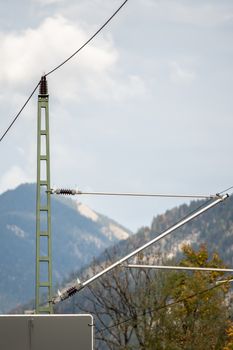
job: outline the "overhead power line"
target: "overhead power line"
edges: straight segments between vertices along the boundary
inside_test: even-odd
[[[204,199],[215,199],[220,198],[222,197],[218,194],[214,195],[206,195],[184,194],[173,194],[151,193],[143,193],[121,192],[102,192],[84,191],[72,189],[52,189],[50,194],[63,195],[84,195],[105,196],[118,196],[139,197],[150,197],[179,198],[183,198]]]
[[[86,46],[105,28],[108,24],[118,13],[124,6],[128,1],[129,0],[125,0],[120,6],[111,16],[87,41],[78,49],[70,56],[61,63],[56,67],[44,75],[47,76],[51,74],[55,71],[61,67],[70,60],[76,55]]]
[[[28,98],[20,110],[14,118],[11,123],[8,127],[3,134],[0,139],[0,143],[1,142],[10,130],[22,112],[26,106],[29,102],[32,97],[37,89],[40,83],[39,81]]]
[[[126,4],[129,0],[125,0],[120,6],[107,20],[88,40],[78,49],[70,56],[57,66],[45,74],[44,76],[47,76],[51,74],[57,70],[65,64],[81,51],[84,48],[101,32]],[[39,81],[34,89],[20,110],[17,114],[12,121],[9,126],[3,134],[0,139],[0,143],[1,142],[10,130],[16,121],[19,117],[26,106],[34,94],[38,87],[40,83],[40,81]]]

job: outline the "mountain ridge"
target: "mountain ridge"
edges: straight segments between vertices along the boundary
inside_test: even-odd
[[[182,254],[182,245],[189,244],[198,249],[202,244],[206,245],[210,255],[217,252],[224,263],[228,265],[229,267],[233,265],[233,197],[230,198],[196,218],[167,236],[157,243],[144,250],[143,254],[145,254],[147,262],[149,256],[153,262],[157,260],[157,264],[175,264]],[[184,217],[204,206],[208,202],[203,200],[199,201],[191,201],[190,204],[182,204],[181,206],[168,210],[163,214],[159,215],[154,218],[150,227],[143,227],[135,235],[131,236],[126,240],[118,243],[99,256],[94,265],[88,266],[84,269],[77,271],[70,276],[67,281],[67,286],[72,285],[77,277],[81,278],[81,282],[90,277],[90,271],[93,269],[98,272],[102,265],[112,263],[112,257],[114,257],[114,261],[123,257],[152,239],[159,235]],[[74,296],[74,302],[71,298],[59,304],[58,305],[56,312],[61,313],[67,313],[72,312],[73,304],[78,303],[79,293]],[[67,288],[64,283],[63,288]]]
[[[25,184],[20,186],[13,190],[9,190],[0,195],[0,296],[0,312],[5,312],[20,303],[23,303],[34,296],[35,272],[35,238],[36,216],[36,188],[35,184]],[[97,221],[94,221],[84,215],[79,211],[75,202],[70,199],[63,198],[62,200],[52,197],[51,205],[52,217],[52,240],[53,262],[53,279],[55,285],[67,276],[77,266],[81,267],[87,264],[102,251],[113,244],[120,239],[124,239],[131,235],[130,231],[114,221],[98,213],[95,213]],[[117,229],[119,230],[118,234],[114,233]]]
[[[230,198],[196,218],[166,237],[156,244],[146,249],[143,253],[157,259],[158,263],[165,263],[172,260],[174,264],[176,259],[180,258],[181,248],[184,243],[188,243],[195,247],[199,247],[202,244],[206,244],[210,254],[217,251],[224,262],[230,267],[233,263],[233,197]],[[73,269],[72,273],[59,285],[63,288],[70,285],[79,277],[81,281],[85,281],[87,277],[91,277],[92,271],[91,267],[95,266],[95,271],[99,271],[108,259],[118,259],[128,254],[134,250],[157,236],[184,217],[188,215],[207,203],[207,201],[201,200],[197,201],[192,201],[188,204],[183,204],[154,217],[150,227],[142,227],[135,235],[130,235],[128,239],[120,241],[110,247],[106,248],[95,260],[91,265],[88,263],[83,265],[81,269]],[[56,312],[63,313],[67,313],[72,312],[75,301],[71,298],[63,303],[58,304]],[[32,303],[30,303],[25,306],[16,309],[11,312],[18,313],[23,312],[24,308],[29,309],[33,308]],[[80,296],[76,294],[75,299]],[[86,292],[84,290],[81,294]]]

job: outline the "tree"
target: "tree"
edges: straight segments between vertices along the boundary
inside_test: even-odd
[[[229,321],[226,329],[226,333],[227,337],[225,345],[223,349],[224,350],[233,350],[233,323],[230,321]]]
[[[110,273],[104,276],[92,285],[84,295],[85,299],[78,306],[80,310],[91,313],[95,316],[97,348],[115,350],[122,349],[173,350],[184,349],[191,350],[222,349],[227,321],[227,313],[226,296],[230,284],[215,284],[219,279],[223,277],[223,273],[209,272],[164,272],[146,269],[127,269],[123,267],[118,267]],[[184,245],[182,249],[184,257],[178,264],[188,266],[200,266],[225,267],[216,253],[210,258],[206,247],[202,246],[196,251],[188,245]],[[137,259],[136,263],[150,263],[157,262],[155,258],[141,255]],[[97,271],[94,263],[90,274],[95,274]],[[112,259],[108,258],[103,268],[110,264]]]
[[[229,284],[215,284],[224,274],[220,272],[203,272],[198,271],[189,273],[185,272],[179,273],[173,273],[167,276],[166,287],[171,308],[165,309],[162,338],[164,336],[166,345],[163,349],[187,349],[192,350],[217,349],[221,349],[227,318],[227,309],[225,301],[225,297],[229,288]],[[210,259],[205,245],[201,246],[197,252],[188,245],[183,245],[184,258],[180,262],[180,266],[215,267],[225,267],[216,252]]]

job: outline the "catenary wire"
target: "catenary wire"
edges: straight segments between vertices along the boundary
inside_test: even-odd
[[[39,81],[28,98],[20,110],[15,117],[11,123],[5,131],[2,136],[1,135],[0,142],[1,142],[10,130],[26,106],[36,91],[40,83]]]
[[[125,0],[120,6],[108,19],[90,38],[77,50],[70,56],[61,63],[56,67],[44,75],[47,76],[51,74],[55,71],[61,67],[70,60],[77,54],[87,45],[105,28],[108,24],[117,14],[124,6],[128,1],[129,0]]]
[[[196,296],[204,294],[214,289],[222,286],[222,284],[225,284],[230,282],[227,280],[225,281],[224,281],[220,284],[215,285],[209,288],[207,288],[201,291],[190,295],[190,296],[183,298],[177,300],[168,304],[162,306],[158,308],[153,309],[149,309],[141,314],[136,317],[142,317],[149,313],[153,312],[157,312],[164,309],[171,307],[182,302],[192,298]],[[96,334],[101,333],[102,333],[107,330],[117,327],[122,324],[126,323],[135,318],[133,317],[131,317],[127,319],[111,326],[101,329],[96,331]]]
[[[95,38],[108,24],[118,13],[124,6],[129,0],[125,0],[120,6],[108,19],[89,39],[77,50],[70,56],[60,64],[50,71],[43,76],[47,76],[51,74],[60,68],[77,54]],[[13,120],[3,134],[0,139],[0,143],[1,142],[10,130],[16,121],[19,117],[26,106],[34,94],[38,87],[40,83],[39,81],[38,83],[24,104]]]
[[[228,188],[227,188],[224,190],[218,193],[219,194],[221,194],[230,190],[233,189],[233,186],[232,186]]]

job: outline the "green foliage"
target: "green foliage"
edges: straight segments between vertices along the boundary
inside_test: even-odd
[[[116,349],[179,350],[201,350],[212,349],[219,350],[223,348],[226,336],[225,331],[227,327],[228,311],[226,303],[226,296],[229,289],[229,283],[215,284],[218,280],[224,278],[222,272],[170,272],[141,269],[132,270],[118,268],[91,287],[86,297],[78,307],[83,311],[95,314],[97,349]],[[197,251],[188,245],[183,245],[184,258],[178,263],[182,266],[201,266],[224,267],[223,263],[216,252],[209,256],[206,246],[202,245]],[[137,263],[151,263],[151,257],[139,255]]]
[[[217,349],[221,349],[219,342],[225,327],[227,316],[227,309],[225,303],[225,296],[229,288],[229,283],[216,285],[216,281],[222,276],[222,273],[216,272],[203,272],[198,271],[189,273],[173,273],[168,276],[166,282],[166,289],[171,307],[163,310],[163,325],[160,320],[160,326],[162,329],[161,336],[152,336],[151,344],[159,343],[164,345],[160,349],[187,349],[192,350]],[[205,246],[201,246],[198,251],[193,250],[190,245],[184,245],[183,250],[185,257],[181,260],[180,265],[186,266],[225,267],[216,253],[209,259],[208,252]]]

